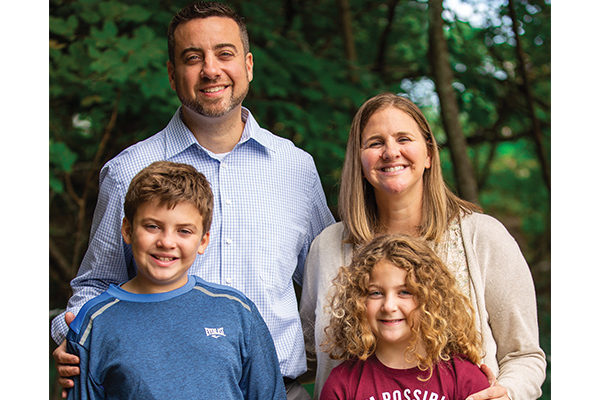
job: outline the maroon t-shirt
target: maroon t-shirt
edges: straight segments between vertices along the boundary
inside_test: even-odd
[[[479,367],[469,361],[456,357],[447,362],[441,362],[434,366],[433,373],[430,379],[426,381],[420,381],[417,377],[426,378],[429,374],[416,368],[406,369],[395,369],[385,366],[373,355],[365,361],[354,360],[346,361],[332,370],[321,392],[320,400],[346,399],[351,400],[463,400],[468,396],[489,387],[488,380]]]

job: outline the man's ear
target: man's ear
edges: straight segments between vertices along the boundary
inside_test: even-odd
[[[248,52],[245,57],[245,61],[248,79],[249,82],[252,82],[253,78],[253,54],[250,52]]]
[[[173,90],[175,91],[176,90],[175,79],[175,67],[171,61],[169,59],[167,62],[167,69],[169,82],[172,89]]]
[[[121,233],[124,240],[126,244],[131,244],[132,230],[132,225],[131,225],[126,217],[124,217],[123,220],[121,228]]]

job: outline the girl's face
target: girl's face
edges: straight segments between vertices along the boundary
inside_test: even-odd
[[[431,166],[431,160],[425,139],[416,121],[408,114],[395,107],[391,106],[377,111],[370,117],[361,135],[361,148],[360,152],[362,168],[364,177],[373,187],[377,195],[387,195],[400,193],[421,195],[423,188],[423,175],[425,170]]]
[[[379,355],[390,350],[394,354],[405,354],[397,351],[406,349],[412,334],[408,318],[411,312],[416,309],[418,305],[412,293],[408,291],[405,283],[407,272],[384,259],[378,262],[371,271],[366,302],[366,316],[371,329],[377,340],[377,346],[376,353]]]

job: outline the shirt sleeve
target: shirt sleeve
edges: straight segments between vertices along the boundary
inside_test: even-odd
[[[486,376],[478,366],[466,360],[454,359],[455,372],[457,381],[458,395],[456,398],[460,399],[464,399],[471,395],[487,388],[490,386]]]
[[[311,244],[315,237],[324,229],[335,222],[335,220],[328,206],[324,192],[314,161],[311,156],[310,161],[310,170],[312,171],[313,181],[308,194],[310,202],[309,223],[308,229],[304,244],[298,256],[298,261],[296,270],[294,274],[294,280],[302,286],[305,261]]]
[[[344,382],[347,380],[340,374],[341,368],[334,368],[331,372],[324,385],[320,394],[319,400],[343,400],[347,399],[350,400],[346,395],[344,388]]]
[[[250,326],[250,331],[246,336],[246,343],[247,355],[243,361],[242,370],[242,377],[240,385],[245,399],[260,400],[272,399],[275,400],[286,400],[286,393],[284,383],[280,370],[278,358],[273,341],[266,324],[260,314],[256,306],[252,305],[251,311],[252,315],[252,323]]]
[[[473,245],[485,284],[485,305],[491,329],[497,345],[496,357],[499,365],[498,383],[507,388],[512,400],[532,399],[541,396],[541,388],[545,375],[545,356],[539,344],[536,298],[532,277],[528,266],[515,240],[500,222],[489,216],[481,215],[477,222],[473,239]]]
[[[67,351],[72,354],[77,355],[80,359],[80,375],[73,377],[74,387],[68,390],[68,396],[67,400],[96,400],[105,399],[105,394],[102,385],[98,384],[93,378],[91,372],[90,355],[88,350],[77,342],[77,338],[73,331],[69,331],[67,338]]]
[[[76,314],[87,301],[105,291],[110,284],[119,284],[128,280],[128,265],[133,269],[133,261],[129,247],[125,245],[120,233],[123,215],[123,203],[127,187],[113,176],[108,165],[102,169],[100,176],[100,185],[98,199],[93,218],[88,247],[77,275],[71,282],[71,286],[73,294],[69,301],[66,310],[52,320],[51,335],[58,345],[64,340],[68,330],[63,316],[67,310]]]

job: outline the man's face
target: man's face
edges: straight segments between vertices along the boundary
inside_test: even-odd
[[[183,106],[196,113],[208,117],[220,117],[239,107],[247,94],[249,89],[249,83],[252,79],[253,58],[251,53],[244,54],[239,28],[235,21],[229,18],[221,17],[210,17],[201,19],[195,19],[179,25],[174,32],[175,43],[174,50],[174,63],[167,62],[170,85],[175,90]]]

